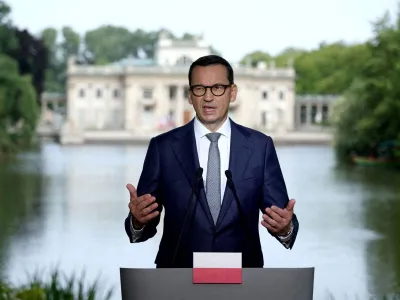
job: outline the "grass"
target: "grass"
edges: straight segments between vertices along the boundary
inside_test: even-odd
[[[341,297],[334,296],[332,293],[328,292],[327,295],[326,300],[370,300],[400,300],[400,293],[383,295],[381,296],[370,296],[366,298],[355,295],[357,296],[351,297],[347,296]]]
[[[89,284],[85,284],[85,272],[78,278],[74,273],[72,276],[68,276],[57,269],[56,269],[51,272],[49,277],[45,280],[41,275],[43,272],[36,271],[32,276],[28,276],[27,283],[19,286],[14,286],[5,282],[0,282],[0,300],[110,300],[113,293],[112,288],[102,292],[102,288],[98,279]]]

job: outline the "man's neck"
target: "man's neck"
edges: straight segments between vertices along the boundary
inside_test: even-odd
[[[229,117],[225,116],[225,118],[221,121],[214,123],[203,123],[197,116],[198,121],[202,124],[209,130],[212,132],[215,132],[222,127],[222,126],[227,119]]]

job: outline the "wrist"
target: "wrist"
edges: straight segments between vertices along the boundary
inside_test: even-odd
[[[278,233],[276,234],[281,238],[286,238],[291,235],[292,232],[294,227],[292,221],[291,221],[285,229]]]
[[[141,230],[144,226],[145,225],[136,220],[136,219],[132,214],[131,216],[131,221],[132,225],[135,230]]]

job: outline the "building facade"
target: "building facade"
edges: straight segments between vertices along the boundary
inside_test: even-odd
[[[210,46],[206,44],[202,38],[184,41],[172,40],[161,34],[159,38],[154,59],[140,59],[129,57],[121,61],[102,66],[78,65],[73,57],[69,59],[67,71],[67,106],[66,119],[60,134],[60,140],[62,144],[79,143],[94,140],[125,140],[145,138],[185,124],[194,117],[194,109],[188,102],[188,72],[190,64],[198,58],[211,53]],[[237,99],[231,106],[229,114],[232,119],[240,124],[266,132],[284,133],[294,131],[299,121],[295,114],[303,111],[298,111],[295,101],[295,72],[289,61],[287,68],[275,68],[273,63],[268,65],[261,63],[255,67],[234,65],[235,81],[239,90]]]

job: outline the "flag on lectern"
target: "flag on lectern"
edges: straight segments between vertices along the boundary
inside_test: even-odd
[[[242,253],[232,253],[210,252],[193,252],[193,283],[217,283],[238,284],[242,283]]]

